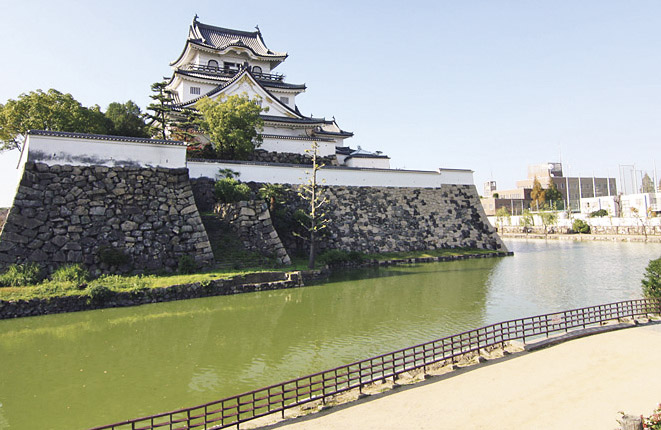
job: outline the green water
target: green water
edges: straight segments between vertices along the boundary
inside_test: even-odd
[[[0,321],[0,429],[80,429],[210,401],[334,366],[502,320],[582,306],[640,297],[640,278],[649,259],[661,256],[661,245],[617,243],[556,243],[509,241],[508,246],[517,254],[513,257],[430,264],[374,270],[347,271],[322,284],[304,288],[201,299],[124,308]]]

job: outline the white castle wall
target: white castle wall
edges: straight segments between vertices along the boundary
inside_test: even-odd
[[[98,165],[110,167],[123,166],[143,167],[186,168],[186,145],[176,142],[163,143],[147,139],[138,139],[106,136],[54,133],[50,135],[46,132],[39,132],[44,134],[28,134],[20,162],[30,161],[44,163],[48,165],[77,165],[81,166]]]
[[[318,181],[325,181],[323,185],[342,186],[404,187],[431,188],[437,188],[447,184],[468,185],[473,185],[473,175],[471,170],[450,169],[439,169],[439,171],[424,171],[381,169],[368,169],[326,166],[318,172]],[[206,162],[190,161],[188,166],[191,179],[204,178],[215,178],[220,169],[230,169],[239,173],[239,179],[244,182],[260,182],[282,184],[298,184],[305,183],[311,170],[309,166],[278,165],[243,162]]]

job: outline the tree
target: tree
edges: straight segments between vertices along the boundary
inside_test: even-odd
[[[214,100],[206,97],[197,102],[196,107],[202,115],[200,122],[201,128],[206,132],[221,158],[236,159],[247,159],[262,142],[263,121],[259,115],[263,110],[258,103],[259,99],[251,99],[245,94],[220,97]]]
[[[271,214],[273,215],[276,208],[276,204],[280,204],[284,202],[283,199],[284,193],[285,191],[283,186],[279,184],[275,184],[267,183],[262,186],[258,191],[258,196],[265,200],[269,203],[269,209]]]
[[[122,103],[115,102],[111,103],[106,110],[105,117],[111,122],[112,128],[108,133],[113,135],[135,137],[150,137],[147,126],[144,121],[140,108],[132,100]]]
[[[530,228],[534,226],[534,217],[531,212],[527,209],[525,209],[520,219],[520,225],[523,226],[524,230],[526,234],[528,233]]]
[[[0,105],[0,150],[20,149],[22,145],[22,136],[29,129],[105,134],[108,130],[108,121],[97,106],[88,109],[75,100],[71,94],[64,94],[54,89],[49,89],[46,93],[39,89],[26,94],[21,94],[17,100],[9,99],[5,105]]]
[[[498,209],[495,214],[497,219],[497,224],[501,227],[501,233],[504,225],[504,220],[507,219],[509,224],[511,217],[511,216],[507,208],[503,206]]]
[[[305,151],[312,156],[312,170],[307,172],[308,178],[307,182],[299,187],[299,191],[298,195],[307,202],[307,209],[303,212],[304,216],[299,222],[310,236],[305,238],[295,233],[295,235],[309,241],[309,253],[308,268],[313,270],[315,266],[316,248],[316,241],[318,233],[327,228],[328,224],[328,220],[325,213],[320,211],[327,202],[326,198],[323,194],[323,189],[318,185],[317,178],[317,172],[325,165],[317,163],[317,155],[319,146],[317,142],[313,142],[311,149]]]
[[[532,198],[531,206],[536,209],[539,210],[540,207],[543,207],[546,200],[546,191],[542,188],[541,184],[536,176],[533,183],[533,187],[531,191],[531,200]]]
[[[543,211],[539,213],[542,223],[544,227],[544,232],[545,236],[547,235],[548,231],[548,227],[556,224],[558,219],[558,216],[556,212],[552,211]]]
[[[550,187],[545,190],[545,196],[544,194],[545,199],[547,202],[556,203],[563,200],[562,194],[560,192],[557,188],[556,184],[553,182],[551,182]]]
[[[650,261],[646,269],[644,277],[642,281],[642,285],[643,291],[645,296],[651,298],[657,298],[661,299],[661,258]]]
[[[170,124],[170,135],[172,139],[186,142],[190,145],[196,143],[196,138],[199,134],[198,126],[201,120],[201,115],[197,110],[190,108],[183,108],[179,111],[171,114],[173,118]]]
[[[149,121],[152,136],[166,139],[167,137],[166,131],[169,124],[169,116],[172,111],[172,97],[166,90],[167,82],[165,81],[153,83],[150,90],[154,93],[150,97],[154,102],[147,106],[147,110],[154,112],[151,114],[147,113],[143,116]]]
[[[654,182],[652,180],[648,174],[646,172],[642,179],[641,193],[651,193],[655,192]]]

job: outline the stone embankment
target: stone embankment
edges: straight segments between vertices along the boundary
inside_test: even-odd
[[[187,284],[125,292],[108,292],[99,297],[83,296],[69,296],[27,300],[9,301],[0,300],[0,319],[4,319],[107,308],[135,306],[145,304],[214,296],[299,287],[304,285],[301,272],[264,272],[237,276],[226,279],[219,279]]]
[[[512,252],[496,252],[484,254],[475,254],[452,256],[397,259],[381,261],[369,260],[359,263],[351,263],[331,268],[326,267],[320,270],[288,272],[261,272],[237,276],[226,279],[219,279],[167,287],[125,292],[115,292],[109,291],[98,297],[88,296],[70,296],[14,301],[0,300],[0,319],[4,319],[107,308],[134,306],[153,303],[232,294],[301,287],[327,277],[334,270],[350,268],[397,265],[430,262],[447,261],[508,256]]]
[[[206,233],[196,206],[186,169],[56,165],[28,162],[1,236],[0,245],[0,267],[14,263],[34,262],[51,271],[65,264],[82,263],[93,273],[175,269],[181,256],[192,256],[200,265],[212,261],[213,255]]]
[[[269,211],[266,203],[260,200],[252,200],[235,203],[217,203],[213,212],[234,229],[242,241],[245,248],[276,260],[278,265],[291,265],[291,260],[280,239],[273,225]]]

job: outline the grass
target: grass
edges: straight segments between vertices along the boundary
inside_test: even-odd
[[[108,291],[115,292],[140,291],[147,289],[202,282],[212,280],[230,278],[237,275],[262,272],[279,271],[288,272],[292,271],[307,270],[307,258],[302,257],[293,259],[291,266],[281,267],[256,266],[239,269],[227,268],[216,268],[201,272],[189,274],[168,274],[125,276],[115,275],[105,275],[87,282],[85,276],[79,276],[79,271],[69,266],[57,271],[48,279],[36,284],[4,287],[0,288],[0,300],[14,301],[19,300],[41,299],[62,296],[82,296],[93,297],[97,294],[104,294]],[[496,251],[463,248],[386,253],[364,255],[365,258],[379,261],[401,259],[495,253]]]

